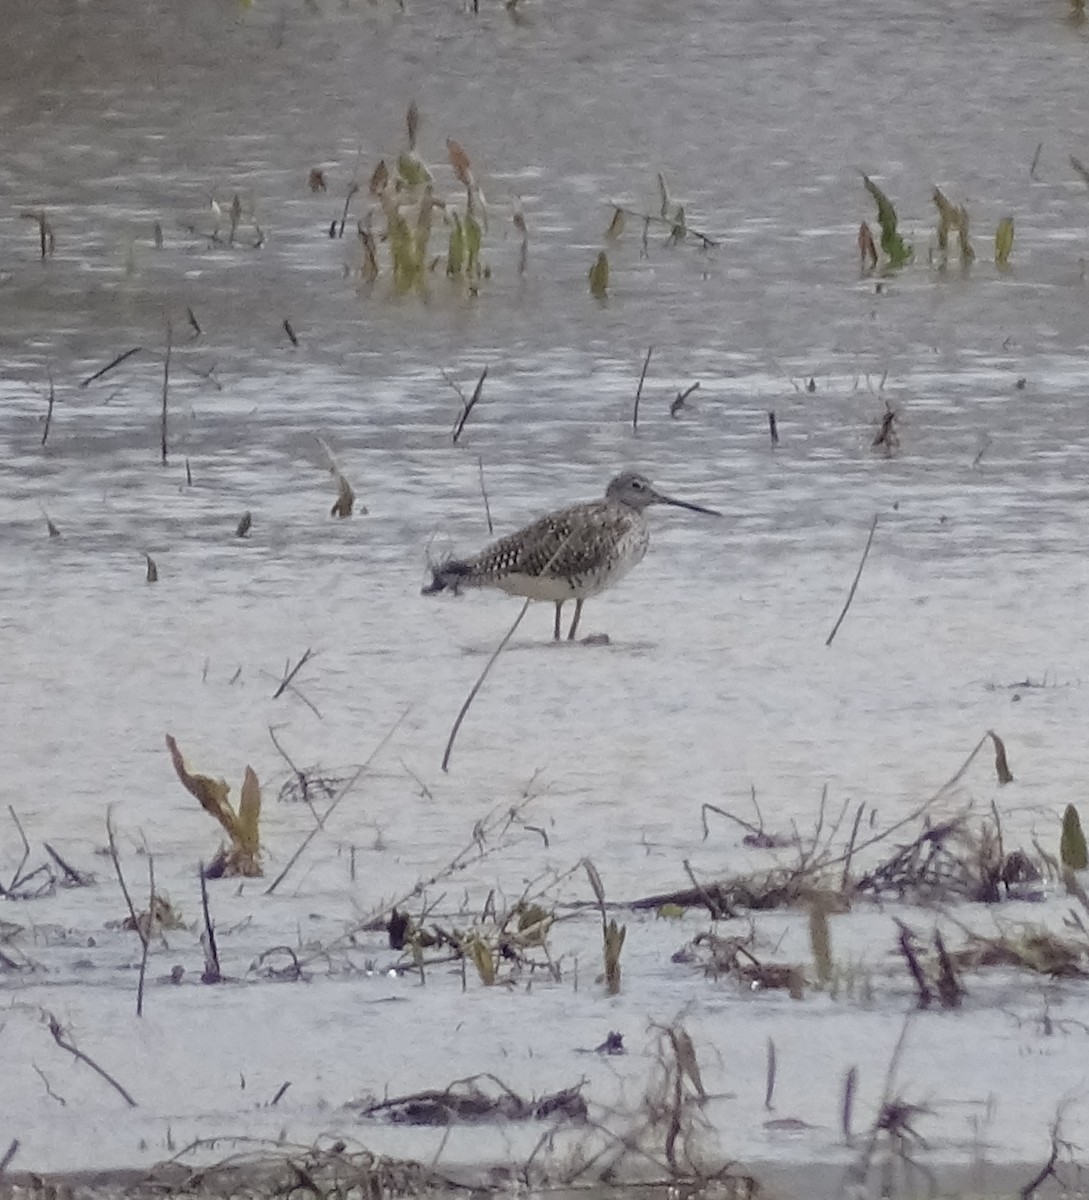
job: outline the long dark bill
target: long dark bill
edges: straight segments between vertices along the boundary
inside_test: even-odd
[[[693,503],[681,500],[658,493],[658,498],[661,503],[699,513],[719,517],[723,516],[722,512]]]

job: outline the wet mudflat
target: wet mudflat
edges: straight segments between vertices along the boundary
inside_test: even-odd
[[[1056,865],[1063,809],[1084,799],[1086,456],[1084,282],[1087,215],[1083,30],[1068,5],[903,4],[775,6],[531,3],[466,12],[456,4],[10,3],[8,56],[0,76],[0,348],[0,779],[2,1122],[14,1172],[146,1167],[204,1139],[186,1162],[319,1142],[456,1171],[512,1164],[526,1183],[707,1177],[732,1160],[742,1176],[818,1163],[833,1171],[896,1160],[896,1187],[923,1186],[914,1168],[1012,1169],[1013,1195],[1048,1162],[1053,1130],[1078,1143],[1089,943]],[[498,594],[422,598],[427,557],[469,550],[549,509],[594,495],[628,466],[727,519],[652,510],[649,557],[620,587],[588,602],[582,628],[608,645],[553,646],[551,605],[532,607],[468,712],[445,773],[440,760],[458,710],[520,604]],[[222,983],[210,984],[199,873],[225,836],[177,777],[166,734],[194,772],[227,779],[236,806],[248,764],[260,789],[260,875],[206,882]],[[395,1121],[379,1105],[481,1075],[496,1120]],[[915,257],[898,270],[859,270],[859,222],[880,233],[862,170],[890,196]],[[415,276],[384,202],[419,222],[415,160],[432,175],[430,245]],[[934,184],[971,214],[972,266],[937,248]],[[143,948],[108,853],[107,813],[136,917],[152,908],[140,1018],[135,1013]],[[455,214],[480,226],[479,270],[453,262]],[[625,927],[617,994],[608,995],[602,942],[611,920]],[[876,515],[879,524],[850,611],[827,646]],[[1006,271],[995,264],[994,232],[1008,214],[1017,228]],[[1000,736],[1013,778],[1003,784],[990,738],[957,774],[988,729]],[[352,516],[339,520],[333,464],[355,494]],[[541,1115],[534,1105],[572,1089],[587,1103]],[[455,443],[451,432],[484,367],[487,380]],[[166,464],[160,412],[170,323]],[[900,921],[931,996],[924,1011]],[[610,266],[607,290],[587,275],[603,250]],[[415,159],[399,169],[416,104]],[[631,406],[650,345],[636,431]]]

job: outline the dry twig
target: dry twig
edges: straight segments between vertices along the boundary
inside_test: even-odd
[[[342,786],[324,813],[318,818],[316,823],[290,858],[284,868],[265,891],[265,895],[271,895],[279,886],[310,843],[325,826],[326,822],[347,794],[385,746],[411,710],[410,706],[406,708],[382,738],[366,760]]]
[[[826,647],[831,645],[842,623],[853,600],[872,544],[878,521],[879,514],[875,513],[871,525],[869,533],[859,566],[852,583],[843,608],[825,643]]]
[[[94,1060],[74,1044],[66,1034],[57,1017],[47,1010],[42,1009],[42,1015],[48,1024],[50,1033],[58,1046],[89,1067],[116,1090],[131,1108],[139,1107],[132,1096],[119,1082]]]
[[[531,600],[526,599],[517,617],[492,654],[480,675],[467,696],[456,718],[447,742],[441,765],[443,771],[447,772],[456,736],[472,702],[482,686],[491,668],[512,637],[528,610]]]

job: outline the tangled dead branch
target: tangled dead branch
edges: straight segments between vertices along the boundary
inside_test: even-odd
[[[425,1195],[430,1190],[468,1196],[470,1192],[437,1170],[412,1161],[398,1160],[349,1145],[343,1140],[304,1146],[253,1138],[218,1138],[196,1140],[168,1161],[138,1175],[124,1191],[126,1200],[160,1200],[165,1195],[199,1195],[211,1200],[236,1200],[241,1196],[308,1196],[315,1200],[343,1200],[346,1196],[376,1200]],[[211,1165],[190,1166],[188,1160],[206,1156],[226,1144],[238,1147],[237,1152]]]
[[[714,1194],[745,1200],[758,1194],[760,1185],[754,1178],[706,1148],[712,1129],[702,1110],[708,1099],[692,1038],[682,1024],[678,1022],[659,1028],[654,1067],[638,1113],[624,1115],[615,1127],[590,1121],[585,1138],[570,1151],[569,1161],[553,1181],[580,1186],[638,1181],[650,1185],[672,1186],[681,1183],[714,1189]]]
[[[362,1103],[359,1107],[360,1116],[379,1119],[395,1124],[437,1126],[505,1121],[543,1120],[556,1117],[574,1122],[584,1122],[587,1116],[587,1103],[581,1092],[586,1080],[554,1093],[528,1099],[522,1097],[493,1074],[485,1073],[455,1081],[442,1090],[428,1090],[380,1101]]]
[[[753,933],[742,936],[720,936],[712,932],[706,931],[700,933],[672,956],[673,963],[694,963],[700,965],[708,976],[715,978],[729,977],[737,979],[741,985],[754,990],[786,990],[794,1000],[802,997],[806,983],[805,972],[800,965],[762,962],[751,949],[754,939]]]
[[[982,748],[990,742],[994,748],[996,776],[1000,786],[1012,780],[1003,741],[992,731],[986,732],[957,771],[933,795],[905,817],[860,839],[866,803],[858,804],[848,828],[848,801],[831,820],[826,820],[826,798],[823,794],[814,829],[807,838],[796,831],[791,839],[772,834],[713,806],[703,805],[702,820],[706,838],[708,809],[730,818],[748,830],[744,843],[753,848],[792,848],[796,859],[744,875],[706,881],[697,879],[689,863],[684,864],[691,886],[634,900],[630,906],[635,909],[705,907],[713,919],[725,919],[749,912],[807,904],[814,894],[839,897],[845,904],[860,896],[926,903],[960,900],[994,903],[1006,898],[1036,899],[1042,896],[1042,881],[1049,865],[1041,851],[1005,850],[1000,817],[995,804],[982,818],[968,805],[959,813],[933,823],[931,811],[962,778]],[[872,861],[875,846],[892,844],[883,858]],[[908,842],[893,842],[906,830],[912,831]],[[856,867],[865,853],[870,863],[861,871]]]

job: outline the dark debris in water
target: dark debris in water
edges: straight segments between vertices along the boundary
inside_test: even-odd
[[[444,1089],[424,1091],[358,1106],[361,1117],[414,1126],[436,1126],[534,1120],[559,1117],[575,1122],[584,1122],[587,1117],[587,1104],[582,1094],[583,1081],[571,1087],[536,1098],[524,1099],[490,1073],[456,1081]]]
[[[627,1053],[623,1044],[623,1035],[614,1031],[610,1031],[605,1039],[600,1045],[595,1048],[595,1053],[610,1055],[617,1055]]]

